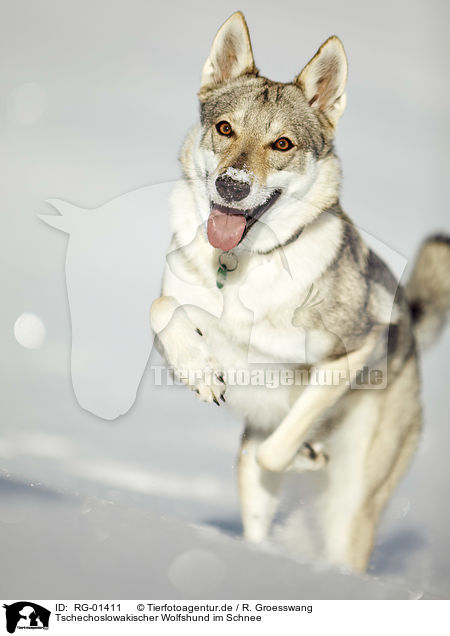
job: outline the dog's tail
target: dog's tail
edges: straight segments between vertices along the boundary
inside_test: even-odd
[[[435,235],[425,240],[421,247],[411,276],[405,288],[406,296],[410,307],[416,339],[419,349],[424,349],[435,341],[444,327],[450,308],[450,236],[442,235]]]

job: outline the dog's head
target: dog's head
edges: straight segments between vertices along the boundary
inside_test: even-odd
[[[240,245],[253,251],[264,251],[291,237],[328,203],[336,201],[337,182],[331,194],[324,191],[338,179],[335,174],[321,177],[323,182],[317,187],[321,165],[330,157],[336,124],[345,107],[345,89],[347,73],[346,55],[338,37],[330,37],[292,83],[279,83],[260,77],[255,66],[247,25],[242,14],[238,11],[226,21],[215,37],[210,54],[203,68],[200,91],[201,127],[196,139],[191,145],[195,170],[190,171],[201,183],[209,204],[208,239],[213,246],[223,250],[230,250]],[[310,204],[300,211],[299,203],[308,200]],[[333,172],[339,171],[333,155]]]

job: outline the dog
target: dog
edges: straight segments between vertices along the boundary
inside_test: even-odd
[[[247,26],[243,14],[237,11],[219,29],[202,72],[200,92],[200,122],[189,132],[180,154],[183,176],[172,194],[172,236],[160,297],[151,304],[151,323],[160,348],[173,371],[203,402],[225,403],[246,422],[237,467],[244,538],[255,543],[267,540],[286,473],[320,470],[325,476],[318,515],[323,554],[328,561],[361,572],[368,566],[380,513],[415,452],[421,428],[418,352],[433,341],[444,327],[450,304],[450,237],[440,234],[424,241],[409,281],[403,289],[383,261],[366,244],[339,204],[340,168],[333,144],[336,126],[346,104],[347,61],[343,45],[336,36],[329,37],[292,83],[275,82],[260,76],[255,65]],[[276,372],[289,380],[274,388],[244,379],[254,373]],[[298,372],[310,381],[295,382]],[[322,375],[332,381],[316,381]]]

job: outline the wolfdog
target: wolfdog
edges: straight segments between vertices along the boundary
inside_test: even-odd
[[[284,474],[319,469],[325,476],[317,517],[323,558],[361,572],[367,568],[379,515],[415,451],[422,423],[419,393],[418,350],[433,341],[444,326],[450,304],[450,238],[440,234],[424,241],[409,281],[403,289],[383,261],[367,245],[339,204],[340,168],[333,144],[336,125],[346,105],[347,60],[341,40],[330,36],[291,84],[277,82],[261,77],[255,65],[247,26],[243,14],[237,11],[219,29],[202,72],[200,92],[200,121],[188,134],[180,155],[183,175],[172,196],[172,238],[160,297],[151,304],[151,324],[167,363],[200,400],[227,405],[245,419],[238,468],[241,513],[245,538],[256,543],[267,539],[279,499]],[[269,370],[285,379],[275,387],[252,380],[255,370],[263,374]],[[306,373],[309,380],[296,382],[298,372]]]

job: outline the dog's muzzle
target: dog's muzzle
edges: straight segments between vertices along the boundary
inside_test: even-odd
[[[216,178],[215,184],[218,194],[228,203],[237,202],[242,200],[248,196],[250,192],[250,184],[245,182],[239,181],[226,174],[223,174]]]

